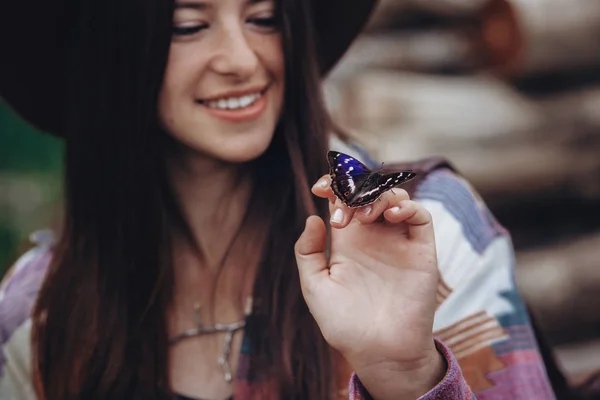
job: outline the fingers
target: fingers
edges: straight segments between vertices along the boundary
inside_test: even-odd
[[[385,222],[397,224],[398,223],[405,223],[407,227],[409,238],[416,240],[425,240],[430,241],[433,237],[433,230],[432,217],[428,210],[418,203],[411,200],[408,194],[404,189],[399,188],[395,188],[383,194],[376,202],[367,206],[357,209],[354,217],[364,224],[373,223],[381,220],[382,213]]]
[[[352,220],[357,210],[346,206],[337,198],[333,204],[330,203],[330,224],[332,227],[340,229],[346,227]]]
[[[296,259],[298,265],[301,281],[305,281],[321,274],[328,275],[327,262],[325,254],[326,240],[326,228],[322,219],[317,216],[310,216],[306,221],[305,229],[296,243],[294,247]]]
[[[395,188],[386,192],[376,201],[366,206],[358,208],[350,208],[344,205],[333,193],[330,187],[331,177],[327,174],[321,177],[313,187],[312,191],[316,196],[329,199],[330,203],[330,226],[340,229],[345,227],[355,218],[363,224],[373,223],[382,219],[382,213],[386,222],[395,223],[405,222],[408,226],[410,237],[417,240],[430,238],[433,233],[430,213],[422,206],[411,200],[405,189]]]
[[[330,187],[331,181],[331,177],[327,174],[321,177],[314,185],[311,190],[313,194],[317,196],[322,198],[326,198],[330,200],[330,203],[334,203],[337,198],[336,197]]]
[[[366,206],[357,209],[355,218],[359,220],[362,223],[372,223],[381,220],[381,215],[384,211],[397,205],[402,201],[409,199],[409,194],[403,189],[395,188],[386,192],[376,201]]]
[[[356,210],[345,206],[334,194],[330,186],[331,180],[330,176],[327,174],[322,176],[312,188],[312,191],[316,196],[329,199],[330,223],[331,226],[338,229],[343,228],[350,223]]]
[[[430,241],[434,238],[434,233],[432,221],[432,217],[428,210],[418,203],[411,200],[402,200],[395,206],[384,211],[384,217],[387,222],[392,223],[405,223],[408,228],[409,238],[419,241]]]

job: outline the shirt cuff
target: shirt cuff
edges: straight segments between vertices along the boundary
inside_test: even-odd
[[[445,376],[435,387],[417,400],[474,400],[475,398],[470,388],[464,379],[460,366],[448,347],[438,339],[434,338],[436,346],[440,354],[444,357],[448,367]],[[373,400],[372,396],[369,394],[355,373],[353,373],[349,384],[349,400]]]

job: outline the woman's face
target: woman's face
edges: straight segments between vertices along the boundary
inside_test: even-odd
[[[272,139],[282,108],[284,88],[284,60],[280,36],[274,16],[274,0],[176,0],[173,20],[173,35],[168,62],[159,98],[159,115],[162,126],[177,140],[189,148],[207,156],[227,162],[244,162],[257,158],[266,150]]]

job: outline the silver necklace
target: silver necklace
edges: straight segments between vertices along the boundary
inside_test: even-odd
[[[194,303],[194,319],[195,327],[184,331],[169,339],[169,344],[174,344],[186,338],[202,335],[225,332],[225,341],[221,355],[218,359],[218,364],[222,367],[225,381],[229,384],[232,380],[232,374],[229,360],[231,353],[231,346],[234,333],[239,330],[244,328],[246,324],[246,318],[252,313],[252,297],[247,297],[245,307],[245,318],[236,322],[226,324],[218,323],[211,326],[206,326],[201,323],[199,311],[200,307],[198,303]]]

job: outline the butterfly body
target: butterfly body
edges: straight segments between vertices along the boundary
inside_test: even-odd
[[[403,171],[387,174],[377,171],[373,172],[365,165],[355,158],[349,155],[335,151],[330,151],[326,154],[329,165],[329,173],[331,177],[331,188],[336,197],[349,207],[353,208],[365,206],[374,202],[384,193],[389,190],[408,181],[417,175],[411,171]]]

